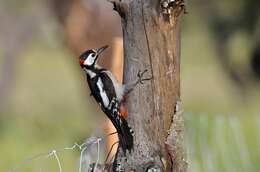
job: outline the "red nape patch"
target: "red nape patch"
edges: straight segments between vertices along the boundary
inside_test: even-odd
[[[80,58],[79,61],[80,65],[83,65],[84,64],[84,60]]]
[[[127,118],[128,114],[127,110],[124,105],[121,104],[119,109],[120,113],[120,114],[124,119]]]

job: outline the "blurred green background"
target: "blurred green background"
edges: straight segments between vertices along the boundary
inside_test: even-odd
[[[72,33],[94,28],[94,27],[83,27],[83,29],[77,29],[82,22],[71,19],[82,15],[81,11],[83,6],[95,22],[95,9],[100,9],[104,1],[78,0],[73,1],[67,0],[44,1],[36,0],[0,0],[0,122],[0,172],[19,166],[26,158],[55,149],[63,148],[72,145],[76,142],[80,143],[90,136],[102,136],[104,116],[98,110],[95,102],[89,98],[89,91],[85,81],[85,77],[78,64],[77,57],[80,50],[76,50],[77,44],[73,44],[73,34],[69,31],[72,26]],[[260,168],[260,115],[260,90],[259,78],[260,60],[260,40],[259,29],[260,25],[259,2],[255,0],[233,0],[227,1],[199,0],[188,2],[188,14],[183,17],[182,29],[181,82],[181,91],[186,121],[186,141],[189,171],[194,172],[258,172]],[[26,162],[24,166],[16,171],[58,171],[58,166],[54,157],[49,157]],[[64,171],[76,171],[80,155],[80,151],[65,151],[59,155]],[[105,16],[110,17],[115,16],[112,7],[109,3]],[[72,6],[75,10],[69,10]],[[112,23],[112,19],[106,19]],[[90,22],[92,26],[97,25]]]

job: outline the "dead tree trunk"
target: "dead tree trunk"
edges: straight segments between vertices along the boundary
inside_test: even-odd
[[[182,114],[178,110],[178,105],[180,101],[180,18],[185,6],[182,0],[122,0],[120,1],[112,1],[114,5],[114,9],[120,14],[122,21],[124,44],[124,82],[134,80],[139,70],[149,69],[153,79],[138,87],[127,97],[127,106],[129,113],[128,119],[129,125],[134,129],[134,149],[131,153],[127,153],[126,158],[119,148],[115,160],[115,164],[119,164],[117,168],[127,172],[132,171],[140,172],[151,171],[165,171],[182,172],[186,171],[186,165],[183,146],[183,119]]]

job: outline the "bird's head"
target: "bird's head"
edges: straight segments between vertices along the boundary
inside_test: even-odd
[[[89,68],[94,67],[97,60],[100,54],[107,48],[108,48],[107,44],[106,46],[104,46],[100,48],[95,49],[87,50],[81,54],[79,58],[79,62],[82,68]]]

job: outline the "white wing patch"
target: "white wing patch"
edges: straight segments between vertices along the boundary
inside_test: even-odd
[[[108,107],[109,103],[109,100],[103,88],[104,86],[100,78],[98,78],[97,85],[99,89],[102,100],[105,107]]]
[[[122,99],[124,91],[124,88],[122,84],[118,82],[118,81],[115,77],[110,71],[106,70],[107,71],[104,71],[109,77],[112,81],[115,88],[115,90],[117,98],[119,101],[119,103]]]

